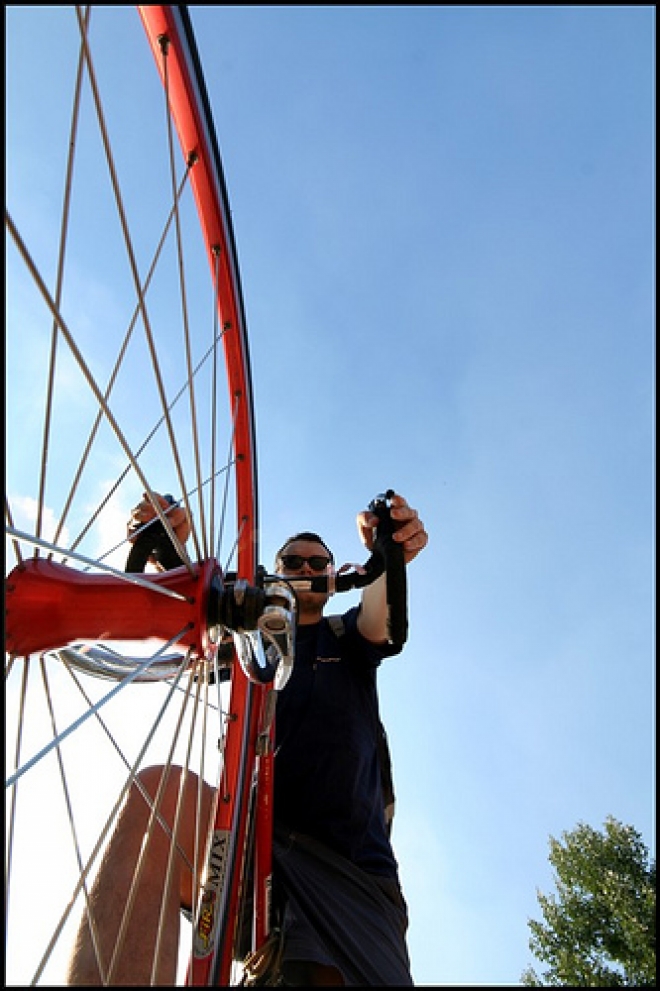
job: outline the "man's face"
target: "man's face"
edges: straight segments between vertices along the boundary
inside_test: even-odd
[[[303,540],[294,540],[286,546],[281,553],[277,562],[277,572],[288,577],[317,577],[332,573],[332,563],[327,549],[321,544],[315,541]],[[316,610],[323,607],[329,596],[328,592],[302,592],[296,591],[300,613],[304,612],[307,607]]]

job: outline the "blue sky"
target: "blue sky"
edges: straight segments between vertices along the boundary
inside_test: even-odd
[[[391,736],[398,797],[394,837],[410,911],[410,947],[415,980],[422,985],[516,985],[529,962],[527,919],[540,917],[535,890],[553,891],[547,840],[583,822],[600,829],[609,814],[639,830],[654,853],[654,265],[654,8],[647,6],[343,6],[191,7],[229,188],[251,339],[257,410],[263,559],[269,562],[282,537],[304,525],[322,530],[342,561],[361,559],[353,517],[377,491],[392,485],[418,508],[430,535],[429,547],[410,569],[410,639],[403,655],[385,665],[380,680],[383,712]]]
[[[527,920],[540,917],[536,891],[553,891],[547,841],[583,822],[600,829],[609,814],[638,830],[654,856],[655,452],[655,8],[648,6],[191,6],[191,13],[224,163],[245,298],[256,406],[262,562],[268,566],[286,535],[306,527],[322,532],[339,562],[364,560],[354,517],[379,492],[392,486],[417,507],[429,533],[429,546],[409,569],[410,638],[403,655],[384,664],[380,680],[382,713],[389,732],[398,802],[393,838],[410,913],[409,943],[417,985],[515,986],[531,958]],[[347,595],[330,604],[336,612],[354,601]],[[26,418],[33,400],[23,389]]]

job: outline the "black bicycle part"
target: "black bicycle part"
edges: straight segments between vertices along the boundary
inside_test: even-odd
[[[161,520],[156,518],[143,527],[132,543],[125,566],[125,571],[131,573],[143,572],[149,560],[156,560],[166,571],[179,567],[184,564],[176,550]]]
[[[393,539],[393,535],[399,525],[391,516],[391,499],[394,493],[390,488],[385,494],[377,496],[368,507],[379,519],[372,553],[381,558],[386,577],[386,590],[388,609],[388,630],[390,642],[400,648],[406,643],[408,630],[407,609],[407,578],[402,545]]]

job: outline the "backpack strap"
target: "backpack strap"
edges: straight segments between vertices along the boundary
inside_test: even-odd
[[[381,719],[378,721],[378,736],[377,741],[381,774],[381,784],[383,795],[385,820],[388,837],[391,833],[395,807],[395,796],[393,783],[392,764],[387,735]],[[335,614],[325,617],[334,635],[339,639],[345,632],[345,628],[342,615]]]
[[[327,616],[326,618],[334,634],[337,638],[341,637],[345,632],[345,627],[342,615],[336,614],[335,615]]]

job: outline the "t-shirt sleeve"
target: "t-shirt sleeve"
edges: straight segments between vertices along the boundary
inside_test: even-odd
[[[387,643],[377,644],[365,638],[358,629],[357,622],[361,606],[355,606],[343,614],[344,635],[347,639],[347,643],[354,644],[357,649],[355,653],[364,658],[366,664],[375,667],[379,665],[383,659],[399,654],[403,646]]]

